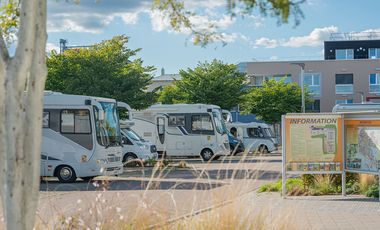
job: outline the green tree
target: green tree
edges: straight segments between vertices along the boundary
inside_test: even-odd
[[[19,2],[16,0],[8,0],[10,1],[5,1],[2,5],[0,2],[0,33],[4,39],[7,44],[12,43],[15,39],[15,34],[19,25],[20,19],[19,21],[20,13]]]
[[[256,114],[258,119],[265,121],[266,123],[275,124],[281,122],[281,116],[287,113],[301,112],[301,87],[299,87],[297,83],[293,82],[289,83],[284,82],[285,79],[279,81],[273,80],[265,81],[262,87],[258,87],[252,88],[245,98],[243,105],[242,105],[244,113],[249,113]],[[305,87],[305,99],[307,103],[311,102],[310,95]]]
[[[207,62],[201,63],[194,69],[182,70],[180,72],[182,79],[174,81],[173,86],[165,87],[160,94],[159,101],[163,103],[197,103],[214,104],[219,106],[224,109],[230,109],[240,103],[242,99],[242,95],[246,92],[244,90],[246,86],[245,82],[245,76],[243,73],[239,73],[236,69],[236,65],[230,64],[226,64],[217,60],[215,60],[210,63]]]
[[[53,53],[47,60],[48,72],[48,76],[46,84],[46,89],[72,94],[87,95],[112,98],[128,103],[132,108],[139,109],[147,107],[155,101],[155,94],[144,91],[151,82],[153,67],[149,66],[143,66],[142,60],[138,58],[134,58],[139,50],[132,50],[127,47],[128,37],[124,36],[117,36],[112,39],[104,41],[87,49],[75,49],[67,50],[62,54]]]

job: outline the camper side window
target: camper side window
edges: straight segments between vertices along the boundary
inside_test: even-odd
[[[48,128],[50,127],[49,122],[50,124],[50,113],[48,112],[43,112],[43,119],[42,117],[43,128]]]
[[[212,118],[208,115],[193,115],[192,118],[192,131],[213,131],[213,127],[211,119]]]
[[[168,125],[171,126],[185,126],[185,116],[181,115],[169,115],[169,120]]]
[[[247,131],[249,137],[254,138],[263,138],[264,136],[262,132],[261,128],[248,128]]]
[[[83,134],[87,134],[91,133],[90,116],[89,110],[62,110],[61,113],[61,131],[62,133]]]

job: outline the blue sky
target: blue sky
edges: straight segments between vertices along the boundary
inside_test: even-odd
[[[209,21],[213,21],[225,35],[228,45],[223,47],[220,42],[210,44],[205,48],[192,45],[188,31],[174,32],[159,12],[151,12],[151,0],[82,0],[79,5],[73,4],[71,0],[67,1],[48,0],[48,49],[57,49],[60,38],[68,39],[68,45],[90,45],[112,37],[116,35],[124,34],[130,37],[129,47],[133,49],[142,48],[138,55],[143,59],[145,65],[152,65],[157,68],[156,75],[160,75],[160,68],[165,68],[165,73],[176,73],[181,69],[192,68],[196,66],[199,61],[208,61],[216,59],[235,64],[246,61],[253,61],[319,59],[323,59],[323,41],[329,38],[330,32],[380,32],[380,26],[377,18],[380,7],[380,1],[376,0],[359,1],[355,0],[309,0],[301,6],[305,16],[298,27],[294,27],[293,17],[289,19],[289,24],[277,25],[277,18],[263,17],[255,13],[244,19],[240,17],[232,18],[226,14],[226,0],[185,0],[186,8],[200,12],[197,17],[192,18],[193,23],[201,29]]]

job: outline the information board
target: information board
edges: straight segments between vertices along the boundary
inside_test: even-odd
[[[285,148],[286,171],[313,171],[317,172],[324,171],[332,171],[334,172],[342,170],[342,115],[334,114],[287,114],[284,119],[285,125]]]
[[[350,170],[354,170],[366,172],[372,172],[376,173],[379,171],[380,155],[380,120],[345,120],[346,139],[345,146],[346,169]]]

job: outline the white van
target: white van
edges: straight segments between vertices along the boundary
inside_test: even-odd
[[[116,106],[116,100],[96,97],[63,94],[55,92],[45,92],[44,100],[43,123],[42,151],[41,156],[41,176],[45,177],[58,177],[60,182],[73,182],[79,177],[85,180],[89,180],[95,176],[104,175],[117,175],[123,172],[121,157],[122,157],[121,139],[119,123]]]
[[[277,150],[278,144],[277,140],[274,134],[269,125],[262,123],[255,122],[245,123],[235,122],[237,123],[227,123],[228,130],[237,138],[242,140],[245,148],[248,152],[252,152],[256,153],[265,154]]]
[[[158,155],[157,150],[155,145],[150,142],[143,139],[135,132],[130,128],[135,124],[129,122],[121,121],[121,131],[123,147],[123,156],[122,160],[124,165],[130,161],[134,161],[138,159],[142,161],[142,163],[149,161],[150,159],[154,160],[158,160]]]
[[[150,141],[157,146],[158,153],[171,157],[172,156],[182,157],[201,156],[206,161],[219,158],[220,156],[229,155],[230,151],[226,128],[222,116],[220,107],[214,105],[198,104],[176,104],[170,105],[158,104],[152,106],[145,110],[133,112],[133,119],[135,123],[134,130],[145,139]]]

